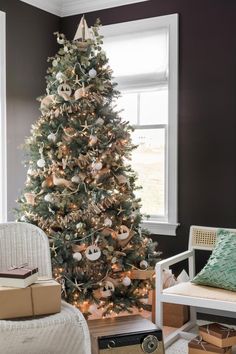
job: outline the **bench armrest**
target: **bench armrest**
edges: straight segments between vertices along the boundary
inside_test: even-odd
[[[189,258],[190,258],[193,260],[194,255],[194,251],[193,250],[190,250],[186,251],[166,259],[161,261],[157,263],[155,268],[156,276],[156,292],[157,296],[162,292],[163,288],[162,275],[163,277],[163,269]],[[193,270],[190,275],[190,278],[192,278]]]
[[[189,250],[184,252],[183,252],[174,256],[168,258],[157,263],[156,266],[156,270],[160,268],[161,269],[165,269],[163,268],[168,267],[179,262],[189,258],[193,256],[194,251],[193,250]]]

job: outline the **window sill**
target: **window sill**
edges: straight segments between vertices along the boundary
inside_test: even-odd
[[[160,222],[154,221],[144,221],[141,225],[141,227],[147,229],[151,234],[166,235],[171,236],[175,236],[176,234],[176,230],[179,224],[177,223]]]

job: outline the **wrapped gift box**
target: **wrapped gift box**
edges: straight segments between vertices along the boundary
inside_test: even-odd
[[[200,336],[191,340],[188,344],[188,353],[191,354],[202,354],[200,353],[209,354],[217,353],[228,354],[232,354],[232,347],[222,348],[220,348],[210,343],[205,342]]]
[[[202,338],[206,341],[215,345],[222,348],[231,346],[236,345],[236,330],[232,328],[227,327],[217,323],[212,323],[212,324],[201,326],[199,328],[199,333]]]
[[[38,268],[35,268],[29,267],[26,265],[25,265],[17,267],[13,267],[7,270],[3,271],[0,272],[0,286],[14,287],[19,288],[25,288],[38,280]]]
[[[16,288],[0,287],[0,319],[7,319],[50,314],[60,312],[61,306],[61,285],[53,280],[44,280],[36,283],[26,288],[20,289],[21,288]]]
[[[180,327],[184,325],[189,319],[189,306],[178,304],[164,303],[163,306],[163,322],[164,326],[175,327],[179,328]],[[155,291],[153,291],[152,294],[152,320],[155,324]]]

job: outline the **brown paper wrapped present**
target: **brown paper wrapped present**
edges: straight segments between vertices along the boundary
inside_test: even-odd
[[[200,353],[209,354],[217,353],[228,354],[232,354],[232,348],[230,347],[224,348],[220,348],[212,344],[206,342],[202,340],[203,339],[199,336],[190,341],[188,344],[188,349],[189,349],[188,353],[191,354],[202,354]]]
[[[20,289],[21,288],[16,288],[0,287],[0,319],[7,319],[25,317],[50,314],[60,312],[61,306],[61,285],[53,280],[46,280],[35,283],[26,288]]]
[[[217,323],[212,323],[212,324],[201,326],[199,328],[199,333],[202,337],[204,340],[217,346],[222,348],[231,346],[236,345],[236,331],[234,328],[230,328]]]

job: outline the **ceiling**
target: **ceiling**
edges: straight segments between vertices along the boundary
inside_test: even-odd
[[[149,0],[19,0],[32,5],[39,8],[56,15],[63,17],[77,14],[81,14],[98,10],[114,7],[135,3],[146,1]]]

